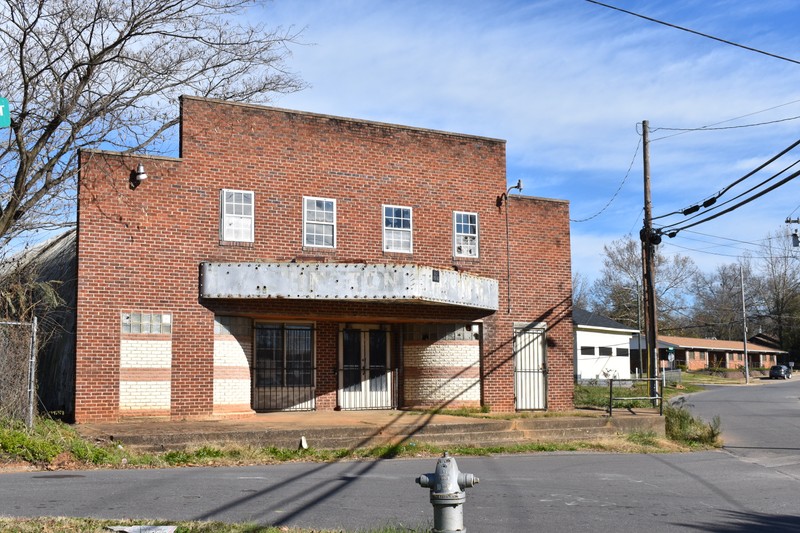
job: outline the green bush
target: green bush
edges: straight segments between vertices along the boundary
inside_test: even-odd
[[[40,439],[28,434],[23,430],[3,428],[0,432],[0,451],[18,459],[37,464],[48,463],[63,451],[62,447],[55,443]]]
[[[175,450],[173,451],[169,451],[163,454],[162,458],[167,464],[172,465],[180,465],[187,464],[192,462],[192,456],[188,453],[184,451],[180,450]]]

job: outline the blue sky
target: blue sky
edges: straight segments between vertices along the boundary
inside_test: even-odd
[[[271,25],[302,27],[304,45],[294,47],[287,65],[310,85],[303,92],[278,97],[271,103],[279,107],[506,139],[509,183],[522,179],[525,194],[571,201],[573,268],[594,280],[600,269],[603,244],[638,233],[642,225],[642,154],[638,123],[648,119],[651,129],[650,157],[654,216],[685,208],[712,195],[800,138],[800,119],[784,120],[800,116],[800,64],[780,60],[654,23],[580,0],[486,1],[275,0],[253,14]],[[609,0],[605,3],[800,62],[800,3],[795,0],[673,0],[669,1]],[[754,249],[771,231],[786,231],[785,218],[800,216],[800,178],[735,211],[663,241],[662,253],[690,255],[705,271]],[[776,121],[764,126],[684,132],[665,128],[729,127]]]

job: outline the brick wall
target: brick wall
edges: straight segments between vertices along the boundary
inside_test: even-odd
[[[568,337],[570,284],[568,210],[565,202],[526,198],[509,201],[512,269],[512,313],[506,313],[506,217],[495,201],[506,188],[505,143],[499,140],[194,98],[183,98],[181,158],[144,157],[85,151],[80,154],[78,325],[76,372],[76,421],[112,419],[120,417],[120,308],[169,308],[173,315],[170,413],[173,418],[205,417],[213,414],[222,389],[215,379],[214,314],[229,313],[267,320],[309,319],[317,323],[318,410],[335,407],[336,383],[328,367],[336,365],[338,322],[402,322],[448,317],[452,321],[485,320],[483,400],[499,410],[513,410],[512,323],[521,320],[545,320],[548,324],[550,373],[549,407],[559,409],[571,406],[571,358]],[[498,313],[454,307],[330,302],[198,300],[198,264],[204,261],[414,263],[494,278],[500,281],[501,309]],[[255,243],[220,243],[218,198],[223,187],[255,192]],[[337,249],[306,248],[302,241],[302,196],[337,199]],[[381,204],[412,207],[414,224],[413,254],[383,253]],[[452,247],[452,211],[478,212],[480,228],[480,258],[454,258]],[[150,178],[134,189],[129,186],[131,171],[142,161]]]
[[[120,348],[120,364],[119,407],[121,414],[129,416],[164,416],[169,415],[171,396],[171,385],[170,376],[172,343],[168,335],[149,335],[135,336],[122,336]]]
[[[216,334],[214,342],[214,367],[213,404],[214,414],[221,415],[236,415],[253,413],[251,406],[251,392],[252,388],[250,370],[253,342],[252,336],[244,335],[236,335]]]
[[[428,408],[432,407],[441,408],[479,407],[481,399],[480,392],[480,341],[454,341],[440,340],[435,342],[413,341],[406,341],[403,346],[404,368],[404,398],[406,407]]]

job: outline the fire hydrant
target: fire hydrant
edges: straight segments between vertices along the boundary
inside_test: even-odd
[[[479,483],[479,478],[471,474],[460,472],[454,458],[450,457],[448,452],[445,452],[442,457],[438,459],[435,473],[423,474],[415,480],[421,487],[430,488],[430,501],[433,506],[434,516],[434,524],[433,533],[446,533],[465,532],[463,516],[463,507],[466,497],[465,489]]]

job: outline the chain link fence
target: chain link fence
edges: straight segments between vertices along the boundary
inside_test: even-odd
[[[28,427],[32,427],[35,408],[35,393],[36,345],[37,321],[35,316],[32,323],[5,321],[0,321],[0,416],[24,421]]]

